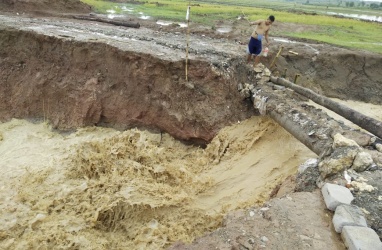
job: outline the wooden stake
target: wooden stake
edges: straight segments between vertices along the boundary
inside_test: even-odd
[[[272,68],[274,66],[276,59],[281,53],[284,47],[285,46],[281,46],[278,52],[274,58],[269,68]]]
[[[296,74],[294,80],[294,84],[298,83],[297,82],[297,80],[300,76],[300,74]]]

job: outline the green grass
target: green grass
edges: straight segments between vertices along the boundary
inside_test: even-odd
[[[138,0],[143,4],[115,3],[97,0],[81,0],[94,7],[97,12],[104,13],[108,10],[113,9],[117,14],[126,13],[127,15],[131,14],[122,10],[123,6],[134,9],[133,15],[139,15],[140,12],[157,19],[162,19],[176,21],[185,22],[186,11],[189,1],[191,4],[191,13],[190,17],[192,22],[206,25],[213,26],[217,20],[236,20],[238,16],[244,14],[251,20],[256,20],[261,18],[265,18],[271,14],[276,15],[276,22],[304,24],[319,27],[301,32],[290,32],[286,34],[274,34],[298,38],[302,38],[314,40],[342,46],[350,48],[363,49],[382,54],[382,24],[355,20],[355,19],[340,18],[324,15],[326,9],[326,5],[306,5],[301,3],[307,1],[301,1],[296,4],[292,2],[273,1],[237,0],[208,0],[196,1],[174,0],[154,1]],[[369,15],[382,15],[382,11],[375,11],[364,8],[348,8],[333,6],[329,6],[328,11],[343,13],[362,13],[362,11]]]

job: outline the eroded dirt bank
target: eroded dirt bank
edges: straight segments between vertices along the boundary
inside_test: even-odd
[[[183,61],[158,58],[146,53],[121,50],[107,44],[94,42],[87,43],[37,34],[33,32],[26,32],[8,29],[1,33],[2,60],[1,67],[3,83],[1,87],[1,117],[3,121],[12,117],[27,118],[44,118],[51,121],[54,127],[61,129],[71,129],[84,126],[95,125],[110,126],[123,129],[136,126],[156,129],[167,132],[180,139],[191,140],[210,141],[218,129],[226,125],[248,117],[253,114],[250,106],[241,101],[236,89],[236,83],[210,62],[194,60],[188,66],[189,82],[184,81],[185,67]]]
[[[20,118],[35,118],[49,120],[55,128],[68,129],[91,125],[100,125],[123,129],[138,126],[166,132],[179,139],[202,143],[210,141],[218,130],[227,125],[247,118],[254,114],[250,103],[242,98],[236,90],[238,83],[254,82],[254,74],[244,61],[245,45],[240,45],[229,39],[218,36],[214,38],[204,36],[199,27],[190,38],[188,73],[189,81],[185,81],[185,57],[186,37],[183,29],[172,25],[172,33],[166,28],[155,30],[152,23],[145,23],[149,28],[132,29],[91,22],[83,22],[57,18],[38,18],[1,16],[2,26],[0,50],[1,58],[1,103],[0,120],[5,121],[13,117]],[[382,92],[381,73],[377,68],[382,62],[382,57],[368,53],[353,52],[320,44],[291,43],[283,40],[273,43],[269,57],[263,61],[268,65],[280,45],[285,47],[281,57],[277,61],[277,68],[273,69],[274,74],[282,74],[284,67],[289,69],[286,78],[293,78],[296,73],[301,74],[300,83],[328,96],[379,103]],[[299,55],[289,54],[289,50],[297,51]]]
[[[37,13],[45,11],[57,12],[88,13],[91,11],[91,7],[78,0],[53,1],[45,0],[0,0],[0,6],[2,11],[7,11],[12,12],[23,13],[27,12],[28,13],[32,12]]]

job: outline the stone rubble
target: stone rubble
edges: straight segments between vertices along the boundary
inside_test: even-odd
[[[341,233],[344,226],[358,226],[367,227],[367,224],[365,218],[363,217],[363,213],[361,209],[356,206],[352,205],[339,205],[336,209],[334,214],[333,221],[334,226],[337,233]]]
[[[320,155],[319,159],[313,159],[301,165],[298,172],[295,191],[311,191],[317,187],[321,187],[321,191],[326,207],[330,210],[335,212],[332,221],[336,232],[341,234],[343,240],[348,249],[353,250],[382,250],[382,243],[380,239],[381,230],[380,226],[381,222],[382,205],[380,201],[382,199],[381,190],[366,183],[368,180],[363,177],[363,172],[368,173],[371,171],[381,171],[382,169],[379,152],[382,152],[382,144],[379,143],[381,139],[362,136],[357,136],[356,131],[346,131],[343,133],[336,133],[332,134],[332,147]],[[261,64],[255,67],[257,85],[248,85],[239,91],[246,91],[244,96],[248,97],[248,92],[252,95],[252,99],[254,106],[262,115],[266,114],[266,106],[267,98],[257,86],[263,85],[269,81],[270,71]],[[371,213],[364,208],[353,204],[355,199],[353,193],[361,200],[367,198],[369,202],[376,205],[371,209],[378,212],[374,212],[374,217],[370,217]],[[273,85],[273,91],[286,91],[287,89],[282,86]],[[298,112],[293,119],[301,120]],[[376,230],[368,227],[368,223],[373,226]],[[352,140],[343,135],[351,136]],[[314,130],[310,135],[316,134]],[[324,135],[331,135],[327,133],[321,133]],[[370,150],[371,147],[377,150]],[[364,216],[368,216],[368,221]]]
[[[350,205],[352,201],[354,198],[350,191],[350,190],[345,187],[329,183],[326,183],[322,188],[322,194],[326,205],[329,210],[334,211],[335,211],[338,206],[344,204]]]
[[[345,226],[342,231],[341,236],[349,250],[382,250],[382,243],[379,239],[378,235],[375,232],[375,231],[369,228],[365,227],[349,226]]]

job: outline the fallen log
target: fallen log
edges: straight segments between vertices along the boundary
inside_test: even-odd
[[[271,76],[270,79],[273,83],[285,86],[306,97],[310,99],[318,104],[323,106],[331,110],[349,120],[369,132],[382,139],[382,122],[375,119],[367,116],[361,113],[346,106],[336,102],[324,96],[318,94],[309,89],[299,86],[285,79]]]
[[[91,16],[80,16],[76,15],[78,16],[71,16],[75,19],[86,20],[91,21],[102,22],[112,24],[117,26],[121,26],[135,28],[140,28],[140,24],[135,22],[121,21],[113,20],[102,18]]]

